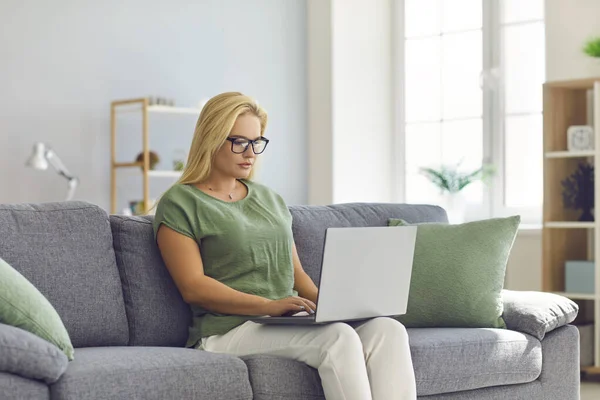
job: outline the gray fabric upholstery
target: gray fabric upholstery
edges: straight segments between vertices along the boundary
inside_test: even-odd
[[[191,319],[190,306],[185,303],[166,268],[154,239],[151,216],[134,217],[110,216],[114,247],[123,289],[123,293],[129,326],[130,346],[168,346],[183,347],[186,342]]]
[[[542,351],[540,342],[531,336],[521,333],[502,329],[434,328],[420,328],[416,329],[408,329],[411,351],[417,384],[418,395],[428,395],[462,391],[494,386],[532,382],[540,375],[542,364]]]
[[[43,400],[50,399],[49,387],[45,383],[25,378],[17,375],[1,372],[0,373],[0,399],[5,400]]]
[[[159,347],[111,347],[109,348],[85,348],[77,349],[77,356],[57,383],[51,386],[52,400],[104,399],[109,400],[128,399],[161,400],[165,399],[192,400],[202,399],[211,400],[230,400],[253,399],[246,366],[240,358],[191,349]]]
[[[325,399],[319,375],[316,369],[310,367],[303,363],[279,357],[260,355],[247,356],[242,358],[248,367],[249,373],[249,377],[254,396],[254,400],[308,400]]]
[[[325,400],[321,385],[319,376],[316,370],[301,363],[277,357],[256,355],[243,358],[248,367],[255,400]],[[417,399],[430,400],[558,400],[558,397],[544,398],[542,394],[541,384],[538,380],[530,383],[492,387],[451,393],[425,396],[419,395]]]
[[[577,304],[568,298],[551,293],[526,291],[517,291],[503,290],[502,295],[504,306],[503,318],[506,322],[507,328],[530,334],[542,341],[546,333],[572,322],[576,318],[579,308]]]
[[[557,329],[547,334],[542,342],[542,355],[543,359],[542,370],[539,380],[542,384],[543,396],[543,400],[578,400],[580,396],[579,331],[575,326],[569,325]]]
[[[361,203],[350,203],[325,206],[289,206],[290,211],[293,217],[293,224],[292,228],[300,260],[305,270],[317,285],[319,283],[325,232],[328,227],[337,227],[388,226],[388,218],[400,218],[410,223],[425,222],[447,222],[447,217],[444,209],[436,206],[424,205]]]
[[[42,380],[48,383],[53,383],[63,374],[66,369],[68,364],[68,360],[66,356],[59,348],[35,335],[19,328],[0,323],[0,372],[4,372],[16,374],[26,378]]]
[[[36,204],[0,205],[0,256],[16,268],[45,294],[64,320],[76,348],[76,357],[53,385],[0,371],[0,398],[21,399],[67,399],[253,399],[264,400],[311,400],[324,399],[318,372],[299,362],[261,355],[239,358],[184,348],[151,346],[182,346],[187,336],[189,309],[180,296],[162,262],[152,236],[151,217],[110,217],[96,206],[80,202]],[[570,400],[579,399],[579,345],[577,328],[568,325],[571,305],[552,301],[550,307],[538,298],[534,301],[506,297],[505,313],[513,328],[526,332],[486,329],[408,329],[420,400],[498,400],[503,399]],[[325,228],[339,226],[386,226],[388,218],[401,218],[409,222],[447,222],[445,211],[439,207],[390,204],[342,204],[331,206],[292,206],[293,230],[301,261],[313,279],[318,282]],[[3,350],[0,331],[0,365],[13,355]],[[527,332],[540,337],[542,325],[545,336],[541,343]],[[12,360],[9,368],[19,368],[18,360]],[[559,313],[554,321],[544,313]],[[91,345],[119,347],[86,347]]]
[[[59,203],[0,205],[0,256],[32,283],[49,301],[57,311],[68,331],[74,347],[93,346],[126,345],[128,338],[128,329],[121,287],[112,244],[112,238],[107,214],[97,206],[82,202],[63,202]]]
[[[542,363],[542,347],[538,340],[526,334],[500,329],[425,328],[408,330],[417,384],[418,395],[423,396],[453,392],[465,393],[470,390],[495,386],[520,384],[535,381],[540,374]],[[323,398],[323,393],[317,371],[301,363],[281,358],[269,356],[256,355],[241,358],[246,362],[255,398],[261,400],[308,399]],[[524,392],[541,391],[538,387]]]
[[[492,387],[467,391],[427,396],[418,396],[418,399],[427,400],[558,400],[558,398],[548,398],[542,397],[542,393],[541,386],[539,381],[533,381],[535,382],[524,384]]]

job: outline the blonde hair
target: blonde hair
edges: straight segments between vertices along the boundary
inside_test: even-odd
[[[259,135],[263,136],[267,125],[267,112],[259,106],[258,102],[250,97],[238,92],[225,92],[211,98],[203,107],[196,125],[193,138],[188,155],[188,159],[181,176],[174,185],[200,183],[206,180],[210,175],[215,155],[225,142],[239,116],[249,114],[258,117],[261,126]],[[255,166],[251,171],[247,179],[253,179]],[[149,211],[156,207],[159,201],[157,200]]]
[[[208,178],[211,172],[214,156],[224,143],[229,135],[238,117],[245,114],[250,114],[259,118],[261,127],[260,135],[263,136],[267,123],[267,113],[258,104],[255,100],[238,92],[224,92],[210,99],[204,106],[197,122],[186,165],[181,176],[175,184],[186,184],[202,182]],[[248,179],[252,179],[255,171],[251,170]]]

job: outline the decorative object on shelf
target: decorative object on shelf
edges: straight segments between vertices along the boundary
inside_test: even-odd
[[[181,149],[178,149],[174,151],[173,160],[173,170],[176,171],[183,171],[184,167],[185,167],[187,155],[185,151]]]
[[[136,200],[134,201],[130,201],[129,204],[129,212],[125,213],[125,209],[123,213],[125,215],[131,215],[135,216],[140,215],[144,215],[148,213],[145,209],[143,200]],[[152,199],[148,202],[150,203],[149,208],[151,211],[154,203],[155,203],[156,199]]]
[[[26,166],[39,170],[47,170],[49,163],[55,169],[58,174],[68,180],[68,191],[66,201],[72,200],[76,189],[79,183],[79,179],[75,176],[71,174],[54,151],[44,143],[39,142],[34,144],[32,155],[27,159]]]
[[[135,201],[130,201],[129,204],[132,216],[133,215],[140,215],[144,213],[144,202],[142,201],[137,200]]]
[[[578,221],[594,221],[594,217],[591,211],[594,207],[594,168],[593,164],[581,162],[578,166],[577,170],[561,182],[563,189],[563,203],[566,208],[579,209],[583,211]]]
[[[583,52],[589,56],[592,57],[596,58],[600,58],[600,37],[595,37],[588,40],[587,40],[583,48]]]
[[[160,158],[157,153],[153,152],[154,151],[149,151],[149,168],[150,170],[154,170],[155,166],[160,162]],[[143,152],[140,152],[136,158],[136,162],[143,162],[144,156]],[[143,165],[142,167],[142,171],[143,169]]]
[[[594,274],[595,266],[594,261],[589,260],[567,260],[565,263],[565,290],[567,293],[586,294],[595,294],[595,272]]]
[[[448,217],[450,223],[459,223],[464,222],[464,216],[466,209],[466,202],[462,193],[462,190],[469,185],[479,180],[485,183],[495,174],[495,168],[490,164],[484,164],[475,171],[467,172],[460,170],[460,162],[456,165],[452,166],[443,165],[438,169],[427,167],[420,168],[420,172],[428,178],[440,191],[444,199],[444,204]]]
[[[176,104],[175,103],[174,99],[170,99],[162,97],[157,97],[149,96],[148,99],[148,105],[152,106],[153,105],[169,106],[173,106]]]
[[[574,126],[570,126],[567,130],[567,147],[569,151],[575,151],[594,150],[594,132],[593,127],[589,126],[581,125]]]

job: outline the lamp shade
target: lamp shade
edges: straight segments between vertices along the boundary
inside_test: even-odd
[[[35,169],[42,170],[46,170],[48,167],[48,162],[45,155],[46,150],[46,146],[42,143],[39,142],[34,145],[33,150],[31,155],[26,162],[26,166],[31,167]]]

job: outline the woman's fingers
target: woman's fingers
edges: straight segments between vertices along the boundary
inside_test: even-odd
[[[303,309],[308,312],[311,313],[313,313],[314,312],[316,308],[314,304],[309,300],[302,298],[297,298],[301,301]]]
[[[314,310],[316,309],[316,305],[311,301],[307,299],[300,297],[297,298],[300,299],[306,307],[310,308],[310,309]]]

